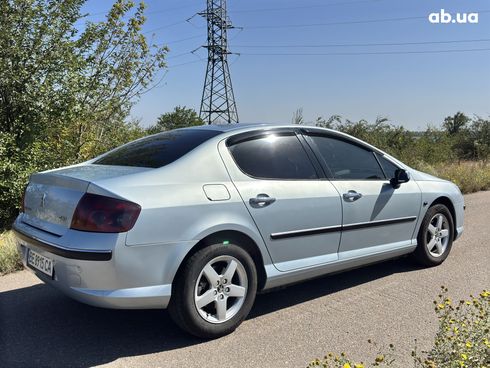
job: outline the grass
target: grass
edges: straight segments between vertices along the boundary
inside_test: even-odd
[[[0,234],[0,275],[4,275],[13,272],[17,271],[22,269],[23,267],[16,245],[13,234],[10,230]]]
[[[415,166],[419,170],[453,182],[458,185],[462,193],[466,194],[486,190],[490,190],[490,167],[489,163],[470,161],[465,161],[458,163],[443,163],[435,165],[431,165],[424,163]]]

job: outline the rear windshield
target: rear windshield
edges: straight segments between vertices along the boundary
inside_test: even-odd
[[[116,149],[94,162],[94,164],[107,165],[129,166],[155,168],[162,167],[175,161],[207,140],[221,133],[220,131],[199,129],[185,129],[160,133],[128,144]]]

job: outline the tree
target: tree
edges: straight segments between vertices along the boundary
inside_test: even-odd
[[[100,22],[85,22],[84,31],[79,31],[85,18],[80,9],[87,0],[10,0],[0,1],[0,101],[0,228],[11,221],[23,186],[30,172],[64,165],[84,160],[122,143],[125,139],[142,134],[142,129],[126,121],[132,106],[141,94],[152,87],[151,83],[156,73],[165,66],[164,59],[168,48],[149,45],[141,30],[145,20],[143,2],[136,6],[131,0],[117,0],[108,13],[105,20]]]
[[[297,124],[299,125],[304,124],[303,108],[301,107],[294,112],[293,111],[292,120],[292,124]]]
[[[160,132],[165,131],[181,128],[203,125],[204,121],[200,118],[195,110],[191,108],[187,108],[186,106],[176,106],[172,112],[165,113],[160,116],[157,121],[156,124],[148,128],[148,133],[153,134]]]
[[[490,156],[490,120],[486,120],[478,116],[471,126],[471,130],[472,140],[476,157],[480,160],[486,162]]]
[[[337,125],[341,125],[342,123],[342,117],[339,115],[333,115],[326,119],[322,117],[321,116],[317,118],[315,122],[315,126],[325,128],[334,129],[336,124]]]
[[[446,117],[443,123],[443,127],[447,132],[450,135],[455,135],[459,133],[462,129],[464,129],[470,120],[470,118],[465,115],[465,114],[461,112],[457,112],[454,116],[450,116]]]

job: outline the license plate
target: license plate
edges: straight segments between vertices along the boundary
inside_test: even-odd
[[[30,249],[29,248],[27,259],[27,263],[34,268],[52,277],[53,273],[53,260],[50,259]]]

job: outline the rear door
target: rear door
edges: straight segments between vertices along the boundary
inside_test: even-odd
[[[342,237],[339,249],[339,260],[348,259],[410,246],[421,206],[421,193],[417,184],[413,180],[403,184],[396,190],[389,181],[397,167],[393,162],[365,146],[341,136],[334,136],[323,133],[310,133],[308,139],[317,154],[323,161],[324,167],[328,172],[332,183],[341,195],[343,212]]]
[[[337,253],[340,240],[341,204],[338,192],[330,182],[322,177],[321,168],[315,162],[302,137],[297,135],[294,131],[281,130],[240,134],[227,140],[227,144],[220,147],[220,151],[233,181],[256,224],[266,244],[274,264],[279,270],[284,271],[312,266],[337,260]]]

